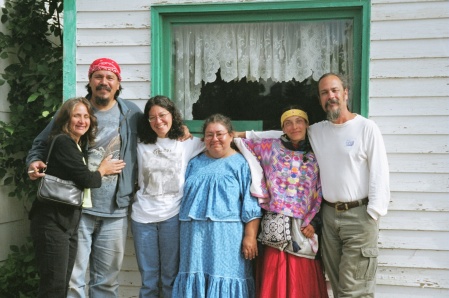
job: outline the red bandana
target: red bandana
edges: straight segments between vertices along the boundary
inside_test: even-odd
[[[119,81],[121,81],[121,70],[119,66],[114,60],[107,58],[100,58],[92,62],[89,69],[88,74],[89,79],[93,73],[97,71],[104,70],[113,72],[117,76]]]

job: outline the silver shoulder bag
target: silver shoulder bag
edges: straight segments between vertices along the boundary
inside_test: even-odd
[[[64,180],[54,176],[46,174],[40,181],[37,193],[37,197],[39,201],[45,202],[49,202],[58,203],[80,207],[83,202],[84,190],[78,188],[74,182],[69,180]],[[58,135],[53,138],[47,157],[46,162],[47,167],[52,149],[56,139],[59,135]],[[46,167],[44,171],[45,173]]]

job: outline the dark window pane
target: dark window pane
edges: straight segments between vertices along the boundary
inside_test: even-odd
[[[310,124],[323,120],[326,116],[319,103],[317,92],[317,82],[310,77],[302,82],[298,82],[294,80],[287,82],[279,82],[275,83],[271,81],[247,82],[246,78],[239,81],[232,81],[228,83],[222,80],[218,71],[216,81],[212,83],[203,84],[199,100],[193,104],[193,119],[198,120],[202,120],[214,113],[220,113],[229,117],[233,120],[263,120],[264,130],[276,129],[280,129],[280,117],[283,110],[292,105],[299,105],[308,113]]]

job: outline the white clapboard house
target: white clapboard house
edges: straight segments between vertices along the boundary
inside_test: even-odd
[[[390,167],[391,199],[388,215],[381,219],[379,244],[380,252],[377,279],[377,297],[449,297],[449,1],[427,0],[327,0],[305,1],[277,0],[268,1],[252,0],[95,0],[64,0],[64,99],[84,95],[89,64],[98,57],[114,58],[122,68],[123,98],[135,101],[142,109],[149,96],[163,94],[175,100],[187,120],[192,118],[192,106],[199,98],[202,83],[211,83],[216,79],[215,74],[219,69],[224,81],[240,80],[243,76],[254,81],[271,80],[275,82],[295,80],[299,82],[311,77],[316,81],[321,74],[329,71],[345,73],[350,80],[352,109],[376,122],[384,136]],[[130,232],[121,278],[120,297],[138,297],[140,278],[135,259],[132,237]],[[10,220],[0,224],[0,237],[13,226]],[[0,215],[5,205],[1,201]]]

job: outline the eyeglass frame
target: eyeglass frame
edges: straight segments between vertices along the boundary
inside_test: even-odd
[[[158,119],[163,120],[170,114],[171,114],[171,113],[167,111],[166,113],[162,113],[158,115],[154,116],[149,116],[148,119],[149,123],[152,123],[158,120]]]
[[[214,138],[215,137],[220,140],[223,140],[228,133],[229,135],[229,132],[228,131],[224,132],[219,131],[217,132],[212,134],[208,134],[204,135],[204,140],[210,140]]]

